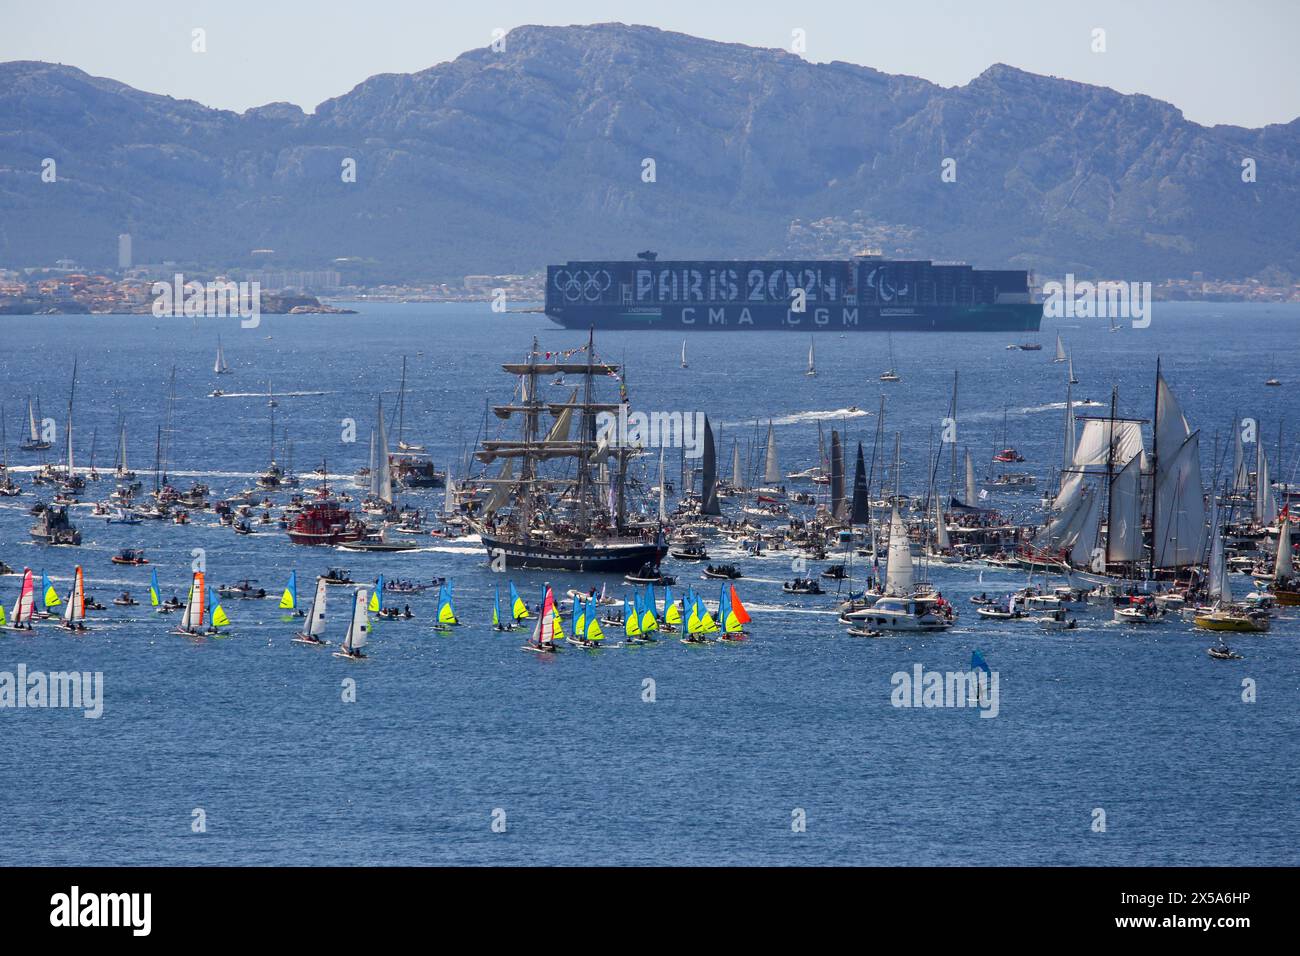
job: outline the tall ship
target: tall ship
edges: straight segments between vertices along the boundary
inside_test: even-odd
[[[540,353],[536,339],[523,362],[503,364],[502,369],[518,381],[510,402],[491,409],[498,418],[519,426],[508,438],[484,438],[474,456],[490,472],[473,483],[489,490],[469,518],[492,560],[502,556],[507,566],[599,573],[635,571],[659,563],[668,551],[662,526],[652,516],[632,517],[629,468],[642,449],[598,438],[598,415],[617,412],[626,399],[620,368],[597,358],[591,334],[585,346],[562,353]],[[550,401],[543,393],[553,376],[580,376],[571,382],[567,401]],[[597,400],[596,385],[617,378],[620,392],[610,401]]]
[[[659,261],[653,252],[642,252],[635,261],[573,261],[548,267],[544,313],[565,328],[706,330],[782,329],[800,331],[937,331],[941,332],[1038,331],[1042,317],[1042,304],[1033,301],[1027,270],[977,270],[968,265],[939,263],[926,260],[892,260],[872,251],[844,260],[693,260]]]

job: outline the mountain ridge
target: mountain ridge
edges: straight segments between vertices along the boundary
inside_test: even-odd
[[[843,255],[867,243],[898,255],[1133,279],[1191,274],[1239,278],[1270,268],[1300,275],[1294,227],[1300,208],[1300,120],[1253,129],[1195,124],[1168,102],[994,64],[963,86],[951,87],[844,62],[810,63],[789,52],[720,42],[639,26],[598,24],[567,27],[520,26],[507,35],[503,53],[482,47],[418,72],[376,74],[307,113],[293,103],[272,102],[238,113],[144,91],[70,67],[25,60],[0,64],[0,264],[12,267],[73,257],[94,268],[113,264],[117,233],[131,232],[139,260],[249,266],[252,248],[273,248],[280,265],[317,268],[340,256],[359,260],[370,278],[452,277],[476,272],[522,272],[568,258],[621,258],[650,246],[667,258]],[[57,159],[59,182],[41,183],[41,159]],[[1241,182],[1241,159],[1258,163],[1259,182]],[[357,160],[357,183],[341,182],[341,163]],[[941,162],[956,159],[957,182],[941,181]],[[645,158],[655,159],[656,182],[641,182]]]

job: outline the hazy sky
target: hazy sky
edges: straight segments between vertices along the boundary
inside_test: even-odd
[[[949,85],[963,84],[995,62],[1171,101],[1195,122],[1256,126],[1300,117],[1300,0],[968,0],[799,0],[722,3],[709,0],[549,0],[538,2],[375,0],[0,0],[0,60],[33,59],[61,62],[147,90],[237,110],[274,101],[291,101],[308,110],[376,73],[417,71],[489,43],[493,29],[529,23],[561,24],[612,21],[641,23],[734,43],[789,48],[793,29],[805,30],[810,61],[844,60]],[[195,55],[190,48],[193,27],[207,30],[207,53]],[[1092,30],[1106,30],[1106,53],[1092,52]]]

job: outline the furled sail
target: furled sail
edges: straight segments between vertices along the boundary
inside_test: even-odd
[[[838,431],[833,429],[831,433],[831,467],[830,472],[831,486],[831,515],[837,519],[843,516],[845,509],[844,467],[843,452]]]

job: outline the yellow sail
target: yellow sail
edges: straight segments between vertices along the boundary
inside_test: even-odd
[[[630,613],[625,614],[624,627],[625,631],[625,635],[631,637],[638,636],[642,633],[639,624],[638,616],[634,610]]]
[[[658,629],[657,621],[654,612],[652,608],[647,607],[643,613],[641,621],[640,628],[642,633],[647,633]]]
[[[682,625],[682,615],[681,610],[676,603],[671,603],[665,609],[665,622],[675,627]]]
[[[213,609],[211,615],[211,622],[213,626],[219,627],[228,625],[230,621],[221,604],[217,604]]]
[[[587,640],[595,642],[604,640],[604,635],[597,616],[593,614],[590,619],[587,625],[586,634]]]
[[[574,630],[575,635],[580,635],[585,631],[586,617],[586,611],[584,609],[575,611]]]

